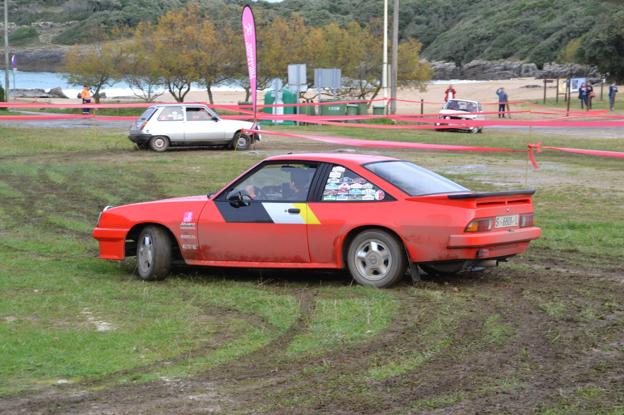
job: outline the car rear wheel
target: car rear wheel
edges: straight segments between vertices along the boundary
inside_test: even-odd
[[[137,273],[140,278],[147,281],[162,280],[168,275],[171,265],[172,250],[170,237],[162,228],[155,226],[147,226],[142,231],[139,236],[137,243]]]
[[[170,143],[168,138],[163,136],[155,136],[151,138],[149,142],[149,146],[153,151],[162,152],[166,151],[169,147]]]
[[[389,287],[401,278],[405,274],[406,260],[401,244],[395,237],[384,231],[380,230],[368,230],[359,234],[351,241],[347,253],[347,262],[349,270],[353,278],[360,284],[380,288]]]
[[[241,134],[240,132],[237,132],[234,136],[232,140],[232,148],[237,151],[242,151],[247,150],[250,148],[252,139],[251,137],[245,134]]]

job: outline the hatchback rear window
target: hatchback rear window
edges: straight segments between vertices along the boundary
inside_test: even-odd
[[[142,121],[146,121],[150,119],[152,115],[156,112],[157,108],[155,107],[149,107],[140,115],[139,120]]]
[[[389,161],[387,162],[381,162],[367,163],[364,167],[400,189],[411,196],[415,196],[444,193],[465,192],[470,190],[454,182],[431,171],[406,161]]]

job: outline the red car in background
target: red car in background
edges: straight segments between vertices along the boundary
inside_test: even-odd
[[[188,265],[230,267],[347,269],[358,283],[378,287],[388,287],[405,275],[407,267],[413,274],[424,270],[430,274],[442,274],[481,269],[525,251],[530,241],[539,237],[541,232],[534,224],[532,199],[533,191],[475,193],[441,176],[410,162],[382,156],[332,153],[286,155],[270,157],[256,164],[215,194],[171,199],[106,208],[101,214],[92,236],[99,241],[100,259],[122,260],[128,256],[137,256],[137,273],[143,280],[159,280],[167,277],[173,260],[182,260]]]

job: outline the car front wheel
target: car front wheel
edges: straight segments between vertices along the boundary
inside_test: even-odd
[[[393,235],[381,230],[367,230],[357,235],[350,243],[347,253],[347,262],[349,270],[353,278],[360,284],[380,288],[389,287],[400,279],[405,274],[406,259],[400,242]]]
[[[171,259],[172,253],[170,236],[161,228],[156,226],[147,226],[142,231],[139,236],[137,243],[137,273],[140,278],[147,281],[162,280],[168,275],[171,265]]]
[[[237,151],[242,151],[247,150],[250,148],[252,139],[251,137],[245,134],[241,134],[240,132],[237,132],[234,136],[232,140],[232,148]]]
[[[149,147],[154,151],[159,152],[163,152],[167,150],[169,146],[170,143],[168,138],[163,136],[155,136],[150,139],[149,143]]]

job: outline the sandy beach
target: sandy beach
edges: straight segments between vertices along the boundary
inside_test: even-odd
[[[398,113],[407,114],[420,113],[420,99],[424,100],[424,113],[437,113],[443,103],[444,90],[452,83],[457,92],[457,98],[461,98],[479,101],[485,104],[493,104],[484,106],[484,111],[491,111],[496,110],[497,97],[495,92],[500,86],[505,88],[511,101],[543,100],[543,80],[532,78],[517,78],[508,80],[486,81],[459,81],[455,83],[440,81],[428,83],[424,91],[408,88],[400,88],[398,92],[398,99],[414,102],[399,102],[397,106]],[[212,93],[216,104],[236,104],[246,98],[243,90],[219,90]],[[185,102],[205,102],[209,99],[206,91],[190,91],[186,97]],[[67,99],[39,99],[38,102],[61,103],[80,103],[80,100],[73,98]],[[129,97],[110,97],[101,102],[137,101]],[[556,93],[556,85],[552,82],[547,89],[548,98],[554,98]],[[158,98],[158,102],[173,102],[174,98],[170,94],[166,93]],[[264,98],[264,92],[258,91],[258,103],[262,105]],[[600,97],[600,89],[596,88],[597,96]],[[22,101],[32,101],[28,99],[18,99]],[[380,92],[378,99],[384,97]],[[313,95],[314,91],[310,91],[309,95]],[[607,91],[605,86],[605,100]],[[563,88],[559,90],[563,95]],[[564,99],[562,94],[559,99]],[[573,105],[578,104],[573,100]]]

